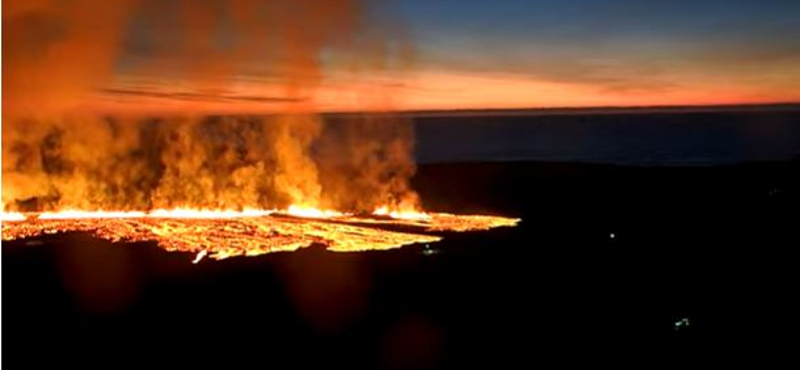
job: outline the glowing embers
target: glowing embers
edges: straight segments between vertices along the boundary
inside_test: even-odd
[[[360,217],[329,211],[293,210],[280,212],[264,210],[230,211],[167,210],[148,212],[87,212],[69,211],[32,216],[3,214],[14,222],[2,222],[2,240],[11,240],[65,232],[85,232],[113,242],[133,242],[154,241],[165,250],[197,253],[196,262],[205,257],[222,259],[233,256],[251,256],[282,251],[292,251],[316,244],[338,252],[347,252],[390,249],[416,243],[431,243],[441,240],[440,236],[429,234],[438,231],[468,231],[515,225],[520,220],[490,216],[466,216],[438,213],[426,213],[424,219],[398,219],[390,214],[386,217]],[[276,217],[272,214],[290,214],[297,217]],[[402,226],[403,232],[387,229]]]

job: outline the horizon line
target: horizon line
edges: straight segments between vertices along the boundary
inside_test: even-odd
[[[623,106],[595,106],[577,107],[573,106],[555,107],[523,107],[501,108],[472,108],[399,110],[387,113],[395,113],[403,115],[420,116],[469,115],[516,115],[539,114],[543,115],[554,114],[576,114],[581,113],[614,114],[638,113],[705,112],[766,111],[785,111],[800,110],[800,101],[795,102],[755,103],[733,104],[695,104],[661,105]],[[364,113],[371,113],[367,111],[361,112],[353,111],[319,112],[324,115],[344,115]]]

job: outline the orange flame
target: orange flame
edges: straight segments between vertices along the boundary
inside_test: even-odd
[[[415,210],[392,210],[387,206],[383,206],[376,209],[373,213],[374,215],[383,216],[387,216],[394,219],[407,220],[427,220],[431,218],[429,214]]]
[[[78,219],[104,219],[127,218],[139,218],[147,216],[146,212],[130,211],[91,211],[69,210],[62,210],[64,211],[52,212],[44,212],[37,215],[36,218],[43,220],[55,220]]]
[[[312,207],[299,206],[295,205],[291,205],[283,212],[289,215],[304,218],[329,218],[338,217],[346,215],[344,213],[332,210],[325,210]]]
[[[155,218],[169,218],[192,219],[220,219],[246,217],[258,217],[267,216],[277,211],[273,210],[245,209],[240,211],[234,210],[211,210],[201,209],[180,208],[176,209],[158,209],[150,212],[145,216]]]
[[[0,213],[0,221],[5,222],[13,222],[24,221],[27,219],[25,215],[21,213],[13,212],[4,212]]]

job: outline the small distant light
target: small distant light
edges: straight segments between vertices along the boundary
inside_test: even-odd
[[[423,249],[422,252],[423,255],[430,256],[440,253],[439,252],[437,249],[431,248],[429,244],[426,244]]]
[[[614,239],[616,235],[614,234],[616,233],[610,233],[609,236],[610,239]]]
[[[674,322],[674,328],[675,330],[679,330],[683,328],[688,327],[690,324],[690,322],[688,318],[686,317],[684,317]]]

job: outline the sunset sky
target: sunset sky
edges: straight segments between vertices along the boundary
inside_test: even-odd
[[[561,106],[737,103],[800,100],[800,2],[791,0],[699,0],[644,1],[628,0],[500,0],[491,2],[472,0],[403,1],[418,49],[418,66],[425,76],[418,84],[431,90],[418,96],[419,103],[452,107],[511,106]]]
[[[11,40],[4,40],[4,52],[12,60],[4,63],[4,76],[13,78],[8,91],[17,91],[17,101],[28,101],[27,109],[36,109],[77,95],[75,87],[92,86],[93,98],[82,102],[94,109],[174,111],[197,110],[212,112],[281,110],[288,106],[324,110],[396,109],[400,110],[733,104],[800,102],[800,0],[698,0],[643,1],[627,0],[430,0],[342,1],[340,6],[321,6],[315,1],[266,2],[246,1],[125,0],[110,6],[90,0],[78,0],[68,7],[41,0],[4,5],[4,30]],[[257,13],[264,4],[269,4],[267,12]]]

